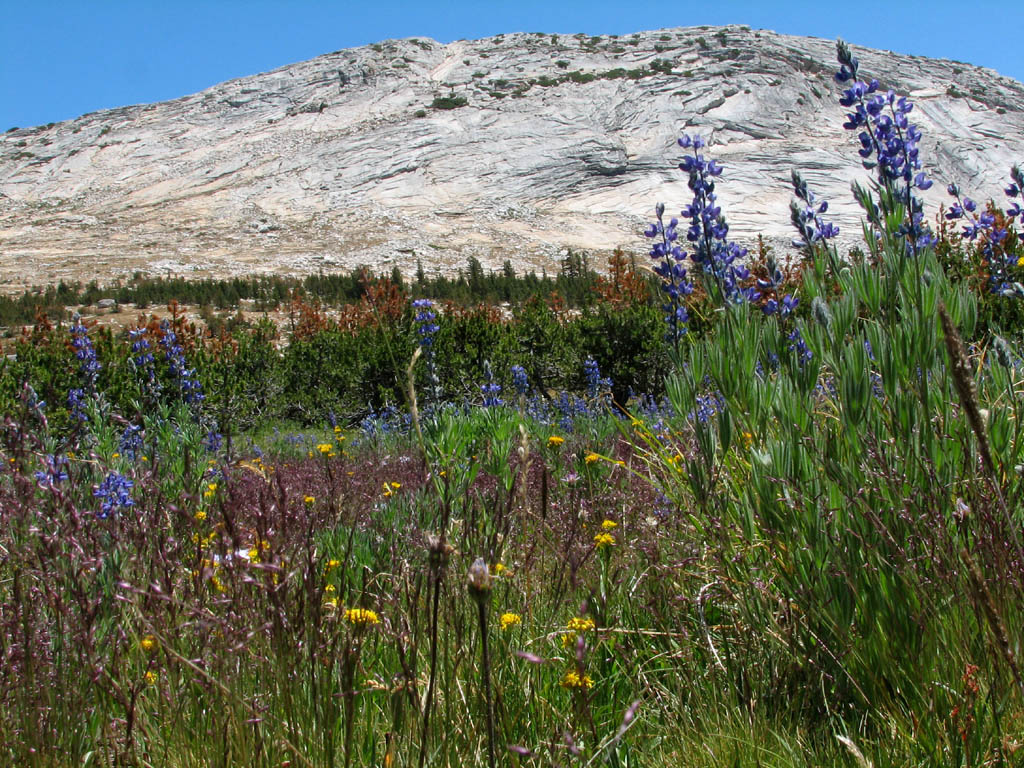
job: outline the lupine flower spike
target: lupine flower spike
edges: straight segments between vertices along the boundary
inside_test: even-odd
[[[905,238],[907,255],[915,256],[919,250],[934,244],[935,240],[923,217],[923,201],[912,192],[916,189],[923,191],[929,189],[933,183],[921,169],[918,144],[922,135],[918,127],[907,120],[914,105],[904,97],[899,97],[891,90],[882,94],[877,80],[859,81],[859,62],[841,39],[837,44],[837,57],[840,67],[834,78],[839,83],[851,83],[838,101],[842,106],[852,110],[848,113],[844,128],[858,133],[863,168],[876,171],[883,213],[892,213],[898,205],[903,205],[904,220],[896,234]],[[872,224],[879,226],[882,220],[874,205],[862,194],[858,194]]]

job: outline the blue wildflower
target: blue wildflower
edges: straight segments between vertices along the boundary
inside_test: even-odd
[[[916,255],[920,249],[934,244],[935,240],[923,217],[923,202],[912,190],[927,190],[933,183],[921,169],[919,155],[920,129],[909,122],[908,116],[914,105],[904,97],[899,97],[891,90],[882,95],[877,79],[866,82],[858,80],[859,62],[841,39],[837,44],[837,57],[841,68],[835,75],[836,81],[842,83],[853,81],[838,100],[841,105],[850,109],[844,128],[857,132],[863,168],[876,171],[878,186],[887,192],[880,197],[884,204],[891,197],[904,206],[904,221],[896,233],[906,238],[907,255]],[[867,213],[876,226],[881,221],[872,204]]]
[[[101,518],[106,518],[112,513],[135,506],[130,491],[133,486],[133,482],[119,473],[111,472],[98,487],[94,488],[93,496],[101,500],[101,511],[96,515]]]
[[[518,395],[525,396],[529,391],[529,383],[526,371],[521,365],[512,365],[511,370],[513,387]]]
[[[661,279],[660,288],[667,296],[667,303],[662,306],[668,328],[665,339],[676,345],[687,331],[688,313],[683,298],[692,293],[693,287],[687,278],[687,271],[683,265],[686,254],[678,244],[678,219],[673,217],[666,228],[663,217],[665,209],[664,204],[658,203],[655,210],[657,222],[650,225],[644,234],[649,238],[660,238],[651,248],[649,255],[659,263],[652,269]]]
[[[950,221],[959,220],[963,222],[961,238],[976,244],[988,270],[989,291],[998,295],[1024,297],[1024,289],[1019,282],[1013,280],[1012,272],[1019,264],[1015,254],[1005,246],[1008,235],[1007,229],[998,227],[996,217],[988,210],[978,213],[977,203],[968,197],[962,196],[958,185],[952,183],[947,186],[947,192],[955,201],[946,213],[945,218]],[[1024,177],[1019,167],[1015,166],[1011,170],[1011,184],[1005,191],[1010,198],[1021,194]],[[1007,212],[1007,218],[1012,220],[1024,211],[1015,203]],[[1020,236],[1024,242],[1024,232]]]
[[[699,152],[706,145],[702,137],[685,135],[677,141],[680,147],[693,150],[693,155],[685,155],[678,168],[689,174],[688,185],[694,196],[693,201],[682,209],[681,216],[691,221],[685,237],[694,246],[690,258],[700,267],[709,295],[717,296],[722,303],[739,303],[749,300],[754,290],[742,286],[750,277],[749,271],[738,261],[746,257],[747,250],[728,240],[728,226],[717,202],[714,178],[722,174],[722,168],[715,160],[708,160]]]
[[[223,440],[223,435],[214,429],[210,429],[205,437],[203,442],[205,450],[209,453],[216,453],[221,447]],[[336,426],[336,423],[331,425]]]
[[[416,325],[417,341],[424,353],[427,371],[428,387],[428,402],[437,403],[440,399],[440,382],[437,373],[433,346],[435,334],[440,330],[436,322],[437,315],[433,310],[433,302],[428,299],[419,299],[412,302],[412,306],[416,312],[414,320]]]
[[[806,344],[798,328],[794,328],[792,332],[789,334],[788,339],[791,343],[787,348],[796,355],[796,359],[802,367],[813,358],[813,354]]]
[[[131,461],[135,459],[137,454],[142,451],[143,443],[143,431],[141,427],[136,425],[129,425],[123,431],[119,439],[119,451],[123,457]]]
[[[67,457],[59,455],[48,454],[43,459],[41,470],[36,471],[34,475],[40,488],[51,489],[68,479],[68,475],[66,468],[69,464]]]
[[[70,329],[71,341],[76,357],[80,362],[79,371],[85,383],[86,389],[91,392],[95,391],[98,376],[101,366],[97,359],[96,353],[89,336],[89,330],[82,322],[80,316],[76,314]]]
[[[189,404],[201,402],[204,398],[201,385],[197,377],[195,369],[188,368],[183,349],[178,343],[177,336],[167,319],[161,322],[161,333],[160,344],[164,351],[170,374],[177,382],[183,400]]]
[[[489,361],[484,360],[484,383],[480,386],[480,390],[483,396],[483,407],[493,407],[503,405],[503,401],[500,397],[501,387],[495,380]]]
[[[612,380],[609,378],[602,378],[598,364],[592,357],[588,357],[584,363],[584,376],[586,381],[588,396],[594,400],[612,388]]]

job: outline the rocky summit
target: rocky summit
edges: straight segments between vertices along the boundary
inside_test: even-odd
[[[690,200],[675,141],[682,132],[701,133],[712,142],[708,152],[726,167],[717,190],[734,239],[749,246],[761,233],[784,249],[789,241],[790,172],[800,169],[851,243],[861,231],[849,183],[867,179],[837,100],[834,42],[733,26],[666,29],[623,37],[519,33],[444,45],[425,38],[397,40],[341,51],[217,86],[177,100],[96,112],[59,124],[10,130],[0,136],[0,290],[15,291],[64,279],[109,281],[135,273],[224,277],[252,273],[303,274],[369,265],[375,270],[456,271],[473,255],[487,267],[553,271],[568,249],[590,252],[596,265],[614,248],[646,253],[643,231],[658,200],[676,211]],[[1024,84],[972,65],[856,48],[864,75],[914,100],[925,168],[938,183],[926,194],[934,216],[951,180],[976,199],[1001,198],[1009,166],[1024,161]]]

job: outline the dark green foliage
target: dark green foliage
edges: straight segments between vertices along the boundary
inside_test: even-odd
[[[463,96],[448,95],[450,96],[443,96],[435,97],[429,106],[433,109],[438,110],[451,110],[468,105],[468,99]]]
[[[596,360],[603,375],[613,380],[613,396],[616,403],[625,404],[633,393],[658,393],[670,368],[670,362],[664,341],[664,322],[661,311],[655,307],[641,305],[615,311],[604,305],[581,317],[574,325],[579,334],[579,346],[585,357],[590,356]]]

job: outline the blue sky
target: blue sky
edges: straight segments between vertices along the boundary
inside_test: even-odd
[[[1012,2],[866,2],[844,3],[739,0],[697,3],[689,2],[520,0],[339,2],[307,0],[34,0],[0,0],[0,131],[72,118],[93,110],[175,98],[232,78],[253,74],[336,50],[393,38],[420,36],[447,42],[518,31],[559,33],[622,34],[663,27],[736,23],[793,34],[845,39],[853,44],[919,55],[955,59],[993,68],[1003,74],[1024,81],[1024,4]]]

